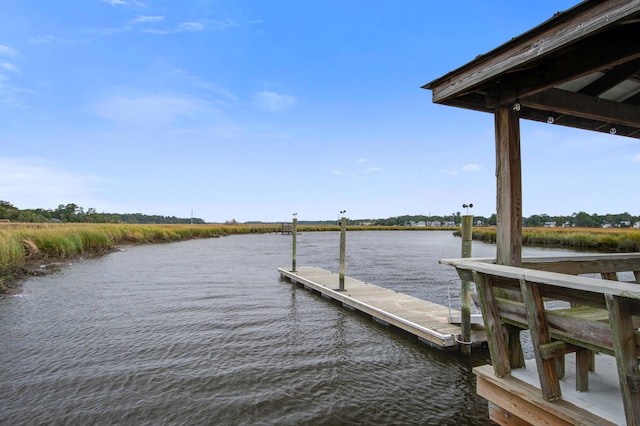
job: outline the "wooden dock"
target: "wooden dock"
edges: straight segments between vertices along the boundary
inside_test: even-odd
[[[422,341],[434,347],[445,350],[458,349],[463,344],[480,345],[486,342],[486,335],[482,325],[472,325],[471,341],[467,344],[460,341],[461,328],[459,324],[449,324],[449,316],[460,316],[459,312],[451,310],[447,307],[408,295],[351,278],[345,277],[345,291],[339,291],[339,274],[315,267],[298,267],[295,273],[285,268],[278,268],[279,273],[285,278],[339,302],[344,306],[367,314],[376,320],[385,324],[389,324],[416,336]]]

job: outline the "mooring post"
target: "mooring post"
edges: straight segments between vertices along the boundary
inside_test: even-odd
[[[340,258],[339,281],[339,291],[345,291],[345,273],[346,265],[345,267],[346,245],[346,224],[347,220],[344,214],[346,210],[340,212],[342,216],[340,222],[341,226],[340,245]]]
[[[293,213],[292,230],[292,271],[290,272],[296,272],[296,247],[297,225],[297,213]]]
[[[463,280],[461,283],[461,339],[464,342],[461,348],[462,354],[469,355],[471,354],[471,346],[470,342],[471,338],[471,283]],[[473,215],[462,215],[462,258],[468,258],[472,256],[472,239]]]

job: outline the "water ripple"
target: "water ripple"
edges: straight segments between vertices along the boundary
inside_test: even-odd
[[[275,268],[289,263],[290,238],[278,235],[251,235],[162,245],[133,247],[101,258],[76,262],[49,276],[34,278],[25,283],[22,295],[0,299],[0,359],[0,424],[171,424],[272,425],[377,424],[487,424],[487,402],[475,395],[472,366],[488,362],[486,352],[467,358],[441,353],[302,289],[280,280]],[[434,301],[446,300],[445,282],[456,273],[437,264],[438,257],[457,257],[460,242],[446,232],[386,232],[348,234],[348,275]],[[299,235],[298,262],[337,271],[338,233],[316,233]]]

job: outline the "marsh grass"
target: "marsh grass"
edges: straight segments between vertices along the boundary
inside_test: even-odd
[[[255,232],[275,232],[275,225],[264,225],[259,227],[239,225],[168,225],[108,224],[2,224],[0,228],[0,292],[5,292],[16,278],[38,272],[37,265],[62,261],[84,255],[98,255],[113,250],[117,245],[155,243],[177,241],[198,238],[209,238],[235,234],[243,234]]]
[[[240,225],[236,224],[194,225],[95,224],[1,224],[0,229],[0,294],[15,284],[15,278],[39,272],[38,265],[63,261],[84,255],[99,255],[110,251],[120,245],[168,242],[200,238],[210,238],[238,234],[278,232],[282,226],[278,224]],[[640,230],[630,229],[551,228],[523,228],[523,244],[530,245],[561,246],[587,250],[640,252]],[[453,230],[457,228],[445,228],[378,226],[347,226],[348,231],[379,231],[402,230],[420,231],[441,230]],[[472,238],[496,243],[496,228],[474,228]],[[337,225],[298,225],[298,232],[339,231],[341,227]]]
[[[523,228],[522,235],[523,245],[560,246],[583,250],[590,250],[606,252],[640,252],[640,230],[627,228],[609,228],[605,229],[583,228]],[[496,239],[496,228],[473,228],[473,239],[495,243]]]

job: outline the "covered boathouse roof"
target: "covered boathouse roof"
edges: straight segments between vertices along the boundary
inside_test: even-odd
[[[640,0],[587,0],[566,11],[557,13],[549,20],[455,70],[423,86],[423,88],[432,90],[435,103],[494,113],[497,107],[510,107],[517,111],[520,118],[631,137],[640,138]]]

